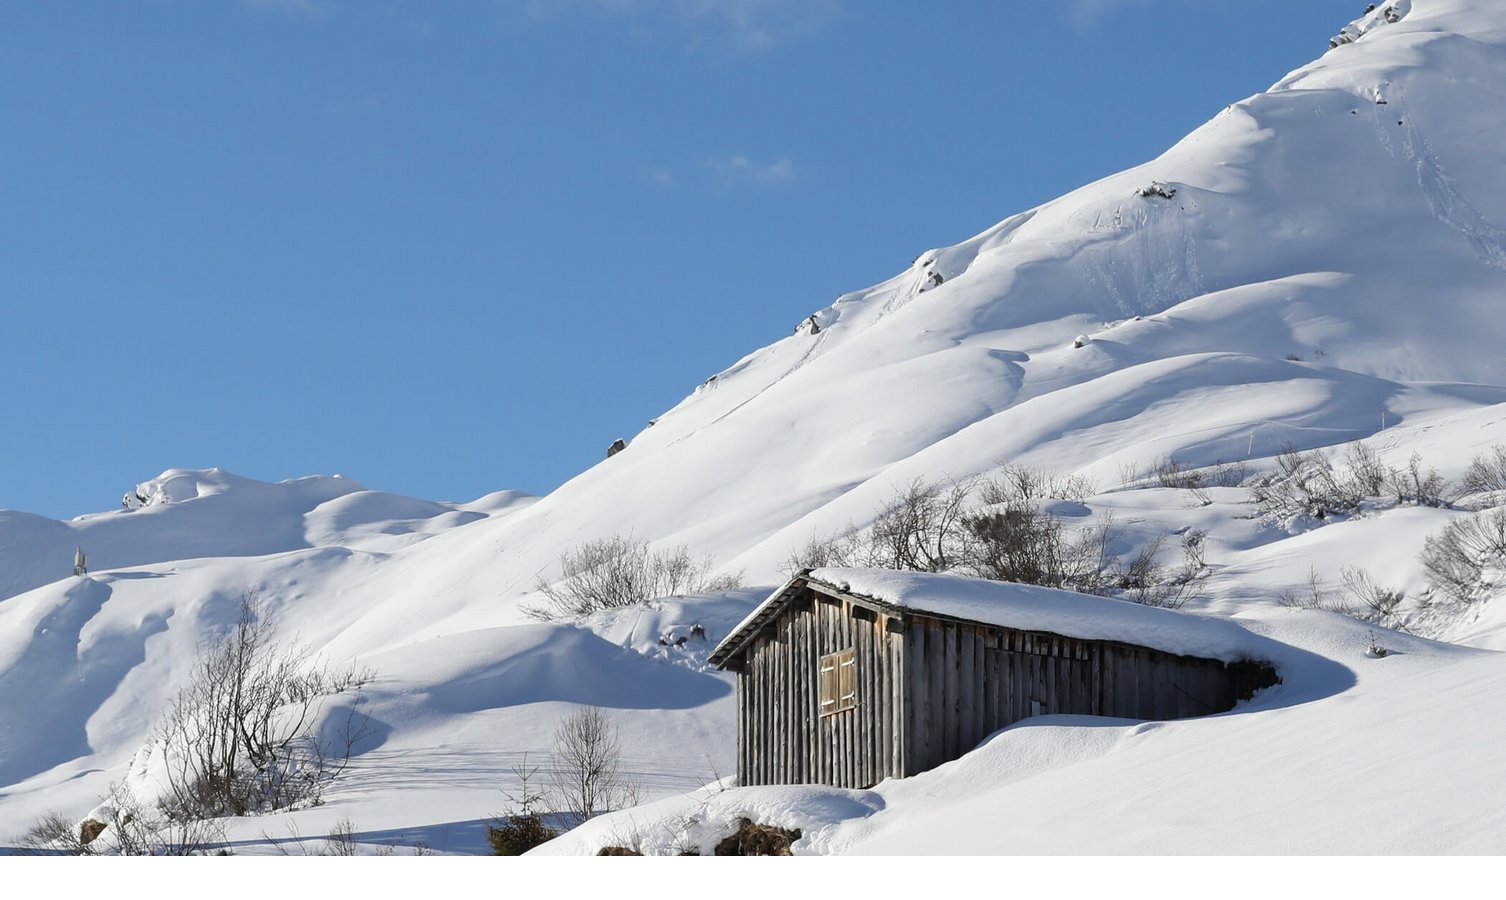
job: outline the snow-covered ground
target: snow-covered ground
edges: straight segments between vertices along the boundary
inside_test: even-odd
[[[275,852],[267,837],[318,836],[348,818],[367,848],[420,843],[447,853],[484,852],[482,821],[503,808],[515,764],[547,753],[555,722],[583,704],[608,709],[650,805],[594,822],[544,849],[591,852],[607,837],[662,850],[705,843],[743,811],[806,831],[797,852],[1504,852],[1506,775],[1497,759],[1506,717],[1506,600],[1487,598],[1466,609],[1423,610],[1422,542],[1464,511],[1377,503],[1330,523],[1262,519],[1246,487],[1164,488],[1132,475],[1169,454],[1188,466],[1242,460],[1259,473],[1285,448],[1319,448],[1336,461],[1360,438],[1396,467],[1416,453],[1450,479],[1506,435],[1506,184],[1499,178],[1506,126],[1506,6],[1487,0],[1402,0],[1366,16],[1338,46],[1261,94],[1233,104],[1159,158],[1016,216],[957,246],[927,251],[893,280],[839,297],[791,335],[719,372],[612,456],[542,499],[503,492],[461,505],[368,492],[347,478],[316,477],[269,485],[214,471],[171,470],[129,492],[125,507],[65,522],[0,511],[0,842],[23,831],[48,809],[81,818],[130,766],[202,646],[226,630],[248,591],[313,657],[376,671],[362,704],[373,731],[321,807],[230,822],[237,852]],[[1282,685],[1221,717],[1156,724],[1046,718],[1022,722],[940,770],[859,793],[807,787],[695,792],[734,767],[731,678],[707,668],[704,655],[779,582],[789,554],[814,536],[870,524],[900,484],[991,473],[1004,461],[1084,476],[1097,486],[1063,512],[1084,523],[1114,516],[1130,553],[1159,534],[1203,530],[1210,577],[1187,611],[1222,618],[1297,649]],[[572,546],[613,534],[689,549],[759,588],[663,601],[578,622],[534,623],[523,612]],[[1407,595],[1406,636],[1332,612],[1287,608],[1280,595],[1336,589],[1348,565]],[[75,545],[87,553],[89,574],[71,576]],[[707,639],[661,645],[700,623]],[[1392,653],[1371,659],[1371,637]]]

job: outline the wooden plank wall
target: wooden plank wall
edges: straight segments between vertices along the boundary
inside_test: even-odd
[[[903,770],[902,737],[903,633],[891,630],[886,617],[863,610],[855,617],[852,604],[808,591],[756,638],[744,652],[738,679],[738,778],[742,785],[815,783],[864,788]],[[822,716],[819,710],[819,661],[822,656],[851,648],[856,650],[857,701],[855,708]]]
[[[910,776],[966,754],[992,732],[1034,715],[1075,714],[1140,719],[1178,719],[1224,712],[1257,689],[1276,682],[1272,669],[1256,664],[1225,665],[1215,660],[1177,656],[1145,648],[990,627],[916,616],[912,618],[904,638],[907,678],[901,774]]]
[[[961,756],[998,729],[1034,715],[1076,714],[1138,719],[1174,719],[1224,712],[1257,689],[1276,682],[1273,670],[1258,664],[1234,665],[1109,642],[1098,642],[915,616],[901,627],[899,620],[808,590],[750,643],[742,656],[737,689],[739,782],[744,785],[815,783],[864,788],[888,777],[914,774]],[[854,647],[857,663],[857,707],[823,716],[819,709],[819,659]]]

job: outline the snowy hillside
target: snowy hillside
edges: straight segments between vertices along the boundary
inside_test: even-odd
[[[132,778],[155,723],[206,643],[225,633],[246,593],[259,597],[278,632],[326,662],[373,670],[361,707],[373,726],[321,807],[231,822],[239,852],[267,852],[262,833],[320,835],[345,817],[369,846],[421,842],[446,852],[485,852],[482,821],[501,809],[520,759],[547,754],[555,722],[583,704],[606,708],[620,728],[629,766],[652,804],[592,823],[544,849],[585,852],[629,833],[654,851],[702,841],[744,812],[805,829],[804,852],[1506,852],[1505,777],[1493,763],[1506,645],[1506,603],[1487,582],[1472,605],[1430,603],[1419,555],[1428,536],[1471,513],[1463,505],[1370,502],[1322,519],[1261,515],[1249,481],[1186,490],[1146,475],[1169,456],[1182,468],[1242,462],[1245,476],[1275,471],[1281,451],[1316,449],[1342,467],[1348,443],[1363,439],[1384,465],[1405,469],[1414,453],[1456,485],[1473,459],[1506,439],[1506,185],[1499,176],[1506,137],[1506,6],[1485,0],[1394,0],[1347,27],[1323,57],[1225,110],[1158,158],[1020,214],[959,245],[925,252],[892,280],[838,297],[784,337],[711,377],[612,456],[541,499],[504,492],[459,505],[375,493],[336,475],[267,485],[221,472],[172,470],[129,491],[121,508],[64,522],[0,511],[0,843],[53,809],[81,819],[115,781]],[[1094,487],[1057,510],[1075,524],[1115,520],[1125,556],[1164,536],[1204,532],[1208,579],[1186,610],[1227,618],[1293,649],[1280,686],[1227,715],[1169,724],[1034,719],[994,736],[978,752],[926,775],[857,793],[794,787],[688,793],[734,768],[731,678],[706,666],[705,655],[780,580],[789,555],[815,537],[870,525],[902,484],[993,474],[1004,461],[1084,477]],[[753,587],[544,624],[524,614],[572,547],[614,535],[687,548]],[[1338,590],[1345,567],[1358,567],[1407,598],[1395,619],[1411,636],[1289,600]],[[1401,780],[1405,815],[1375,817],[1374,790]],[[1051,816],[1026,823],[995,812],[1049,801]],[[71,576],[75,546],[87,553],[88,575]]]

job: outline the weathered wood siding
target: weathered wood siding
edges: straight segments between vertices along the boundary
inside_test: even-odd
[[[1034,715],[1071,714],[1154,720],[1186,718],[1226,711],[1255,690],[1275,683],[1274,671],[1257,664],[1226,665],[1216,660],[1175,655],[1141,647],[1006,629],[916,615],[910,618],[904,637],[906,667],[903,775],[915,774],[961,756],[990,733]]]
[[[1239,700],[1277,681],[1272,668],[1255,662],[1235,665],[1112,642],[1083,640],[956,621],[910,611],[885,611],[807,587],[745,646],[737,658],[738,778],[742,785],[815,783],[864,788],[886,778],[916,774],[963,755],[994,731],[1033,715],[1072,714],[1155,720],[1193,717],[1230,710]],[[852,648],[856,652],[856,707],[822,715],[819,700],[820,658]]]
[[[749,643],[738,666],[738,777],[740,785],[816,783],[863,788],[904,770],[902,713],[904,635],[896,619],[808,590]],[[819,710],[819,662],[821,657],[851,648],[856,652],[857,701],[854,708],[824,715]]]

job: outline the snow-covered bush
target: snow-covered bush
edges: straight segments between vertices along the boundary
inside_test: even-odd
[[[1459,604],[1469,604],[1479,599],[1506,574],[1506,518],[1506,508],[1498,508],[1453,520],[1440,532],[1425,539],[1421,560],[1425,578],[1430,587],[1444,598]]]
[[[619,535],[582,543],[561,556],[561,578],[554,583],[540,578],[536,588],[545,597],[541,603],[523,607],[524,614],[541,621],[580,616],[601,610],[635,606],[657,598],[691,593],[732,590],[741,586],[741,573],[712,575],[713,561],[709,556],[695,557],[684,544],[656,552],[647,542]]]
[[[1491,447],[1490,452],[1476,455],[1462,478],[1461,493],[1467,495],[1506,492],[1506,445],[1496,444]]]
[[[1435,470],[1426,466],[1419,455],[1413,454],[1404,468],[1386,466],[1372,448],[1362,442],[1353,442],[1346,448],[1343,468],[1334,466],[1320,450],[1303,452],[1290,448],[1277,456],[1275,472],[1259,476],[1250,482],[1251,494],[1264,515],[1280,523],[1305,517],[1321,521],[1358,512],[1368,504],[1380,506],[1415,505],[1445,507],[1450,505],[1448,482]]]
[[[224,829],[218,819],[173,819],[158,806],[141,801],[128,786],[116,782],[102,802],[80,822],[54,811],[46,814],[15,842],[22,853],[45,855],[95,856],[185,856],[224,852]]]

